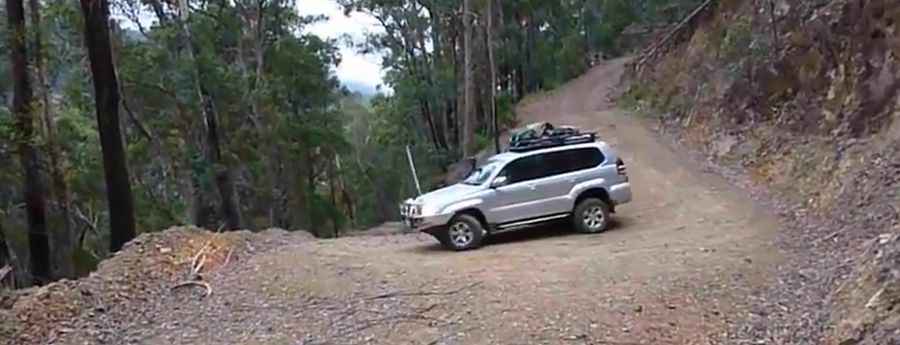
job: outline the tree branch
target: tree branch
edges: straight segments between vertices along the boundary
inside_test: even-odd
[[[131,109],[126,100],[124,96],[120,102],[127,115],[129,119],[132,123],[145,138],[152,143],[156,144],[156,139],[148,130],[143,124],[137,117]]]
[[[476,287],[482,284],[482,282],[476,282],[459,288],[454,290],[446,291],[428,291],[424,292],[420,291],[416,292],[410,292],[396,291],[378,295],[367,298],[367,300],[373,300],[400,297],[423,296],[443,296],[456,294],[463,291]]]

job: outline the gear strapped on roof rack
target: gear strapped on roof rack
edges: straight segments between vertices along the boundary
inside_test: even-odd
[[[539,122],[527,126],[522,130],[518,131],[511,136],[508,150],[512,152],[525,152],[540,149],[561,146],[594,142],[597,138],[595,132],[581,132],[579,128],[568,126],[563,126],[555,127],[551,124],[546,122]]]

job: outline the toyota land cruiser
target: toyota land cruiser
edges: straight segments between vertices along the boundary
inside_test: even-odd
[[[609,145],[596,139],[596,135],[567,132],[563,135],[535,138],[516,143],[505,152],[491,157],[460,183],[407,200],[401,206],[401,217],[408,226],[434,236],[448,249],[460,251],[477,248],[487,236],[557,220],[571,219],[576,231],[584,233],[600,233],[608,228],[611,213],[616,207],[631,201],[631,189],[624,162]]]

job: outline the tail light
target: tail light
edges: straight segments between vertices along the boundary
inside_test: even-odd
[[[617,171],[618,174],[625,177],[626,181],[628,181],[626,165],[622,159],[618,159],[616,163]]]

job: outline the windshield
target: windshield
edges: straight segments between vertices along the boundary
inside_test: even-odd
[[[499,166],[499,162],[493,162],[485,165],[473,171],[462,183],[469,185],[481,185],[485,183]]]

